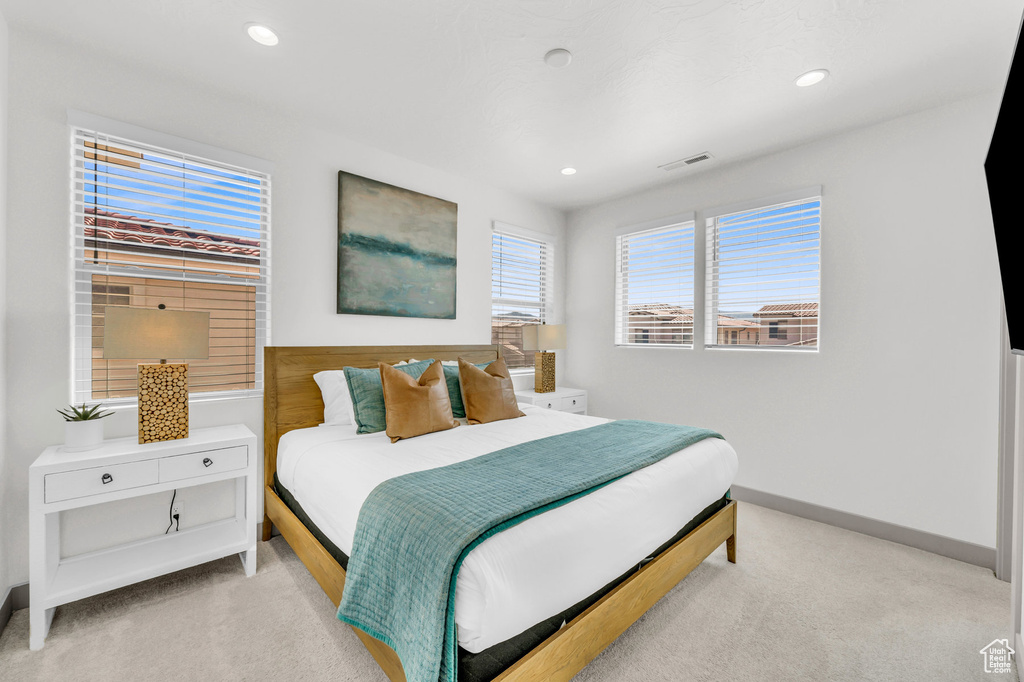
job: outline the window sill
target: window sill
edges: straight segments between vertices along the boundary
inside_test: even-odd
[[[704,349],[711,350],[738,351],[755,352],[788,353],[818,353],[820,348],[814,347],[796,347],[780,345],[776,345],[732,344],[718,344],[714,345],[706,345]]]
[[[188,401],[189,405],[204,403],[222,402],[251,399],[257,399],[262,400],[263,390],[254,389],[241,395],[221,394],[190,394]],[[104,410],[119,411],[131,409],[138,409],[138,401],[136,397],[129,399],[115,399],[119,402],[114,402],[110,400],[94,400],[86,401],[85,405],[102,405]]]

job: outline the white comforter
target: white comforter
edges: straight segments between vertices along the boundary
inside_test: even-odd
[[[728,489],[739,467],[734,449],[722,439],[706,439],[577,500],[537,516],[484,541],[465,558],[457,583],[455,612],[459,644],[474,654],[514,636],[591,594],[646,557]],[[278,477],[314,522],[345,554],[350,554],[360,507],[373,488],[386,479],[406,473],[443,466],[534,439],[581,429],[609,420],[520,405],[527,417],[452,429],[391,444],[384,433],[356,435],[352,426],[327,426],[291,431],[281,438],[278,453]]]

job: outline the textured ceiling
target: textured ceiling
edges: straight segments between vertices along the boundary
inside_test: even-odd
[[[763,0],[287,0],[0,0],[0,7],[12,28],[25,27],[93,48],[280,108],[294,106],[293,114],[369,145],[559,207],[576,207],[827,135],[1002,87],[1011,58],[1024,0]],[[269,49],[249,41],[242,26],[249,21],[265,22],[280,34],[280,45]],[[811,68],[828,68],[833,77],[812,88],[795,88],[793,78]],[[693,167],[665,173],[658,166],[706,150],[716,158]],[[561,71],[546,67],[541,57],[556,46],[573,51],[573,62]],[[558,171],[569,164],[580,172],[564,178]]]

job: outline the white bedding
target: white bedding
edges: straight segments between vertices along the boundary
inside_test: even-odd
[[[457,581],[455,613],[459,644],[474,654],[510,638],[591,594],[646,557],[728,489],[738,469],[736,453],[725,440],[706,439],[570,503],[534,517],[484,541],[467,556]],[[447,465],[519,443],[600,424],[609,420],[520,405],[527,417],[453,429],[391,443],[384,433],[356,435],[352,425],[293,430],[281,438],[278,450],[277,476],[321,531],[344,552],[350,555],[360,506],[377,484],[396,475]]]

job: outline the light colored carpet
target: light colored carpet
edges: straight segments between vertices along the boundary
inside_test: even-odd
[[[1000,680],[1009,682],[1017,676],[984,674],[980,649],[994,639],[1010,637],[1010,588],[986,570],[906,547],[740,503],[738,565],[727,564],[722,547],[575,678],[584,682],[763,680]],[[0,681],[270,680],[383,681],[387,680],[351,630],[333,618],[335,609],[281,537],[260,545],[257,575],[246,580],[239,559],[232,557],[59,608],[44,650],[28,651],[28,610],[17,611],[0,639]]]

